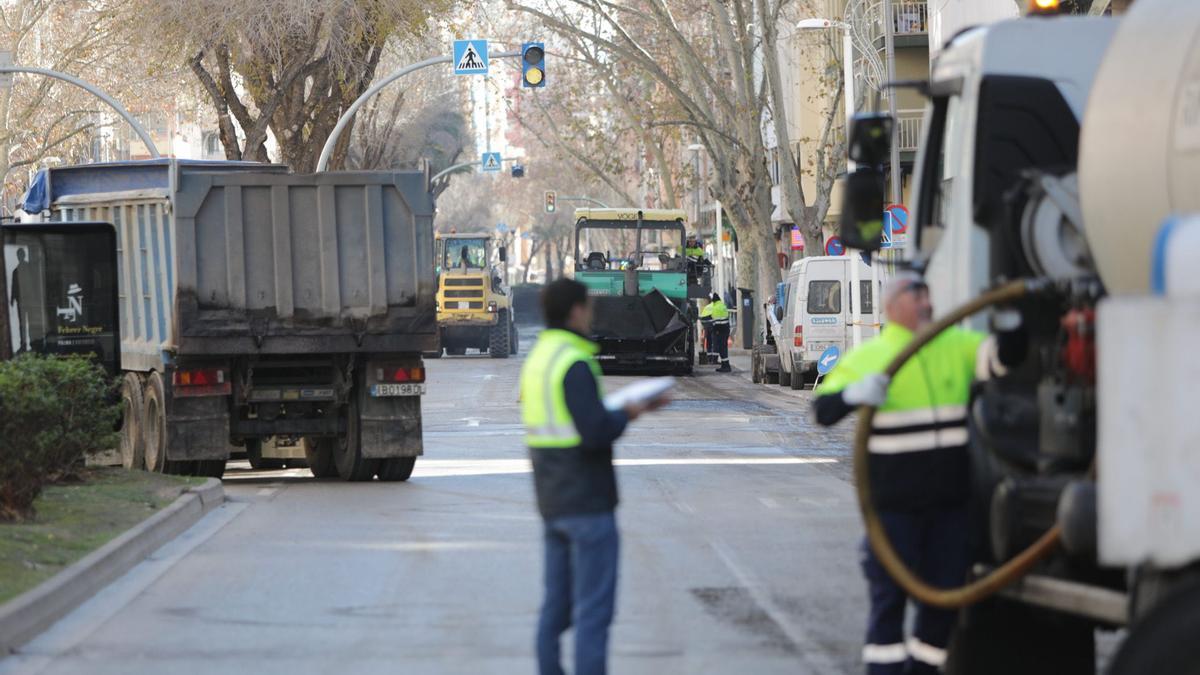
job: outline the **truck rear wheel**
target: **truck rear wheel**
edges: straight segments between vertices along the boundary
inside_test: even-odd
[[[165,394],[161,376],[155,372],[147,378],[143,398],[143,432],[144,464],[147,471],[163,473],[167,470],[166,449],[166,433]]]
[[[354,482],[371,481],[379,470],[379,460],[367,458],[362,455],[359,408],[356,395],[353,394],[345,412],[347,417],[346,433],[335,441],[333,454],[338,474],[343,480]]]
[[[500,310],[497,323],[490,330],[488,349],[489,355],[493,358],[508,358],[510,354],[511,340],[511,334],[507,310]]]
[[[321,438],[304,438],[303,443],[306,459],[309,469],[316,479],[338,478],[338,470],[334,458],[334,447],[337,439]]]
[[[193,463],[193,475],[221,479],[224,474],[227,460],[219,459],[217,460],[200,460]]]
[[[510,349],[511,354],[515,355],[519,354],[519,332],[515,323],[511,323]]]
[[[793,377],[791,373],[781,367],[778,378],[778,383],[780,386],[784,386],[791,387],[792,377]]]
[[[417,457],[396,457],[384,459],[380,461],[378,476],[381,481],[395,482],[400,481],[407,481],[410,477],[414,469]]]
[[[120,449],[122,466],[127,469],[140,469],[145,466],[144,443],[144,425],[145,403],[140,379],[135,373],[128,373],[123,376],[121,389],[122,409],[122,424],[120,432]]]

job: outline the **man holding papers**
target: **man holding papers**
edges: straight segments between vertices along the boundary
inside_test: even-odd
[[[662,387],[650,396],[632,396],[614,411],[604,406],[600,369],[594,358],[599,348],[584,336],[590,332],[592,310],[585,285],[561,278],[549,284],[542,293],[542,308],[546,327],[523,366],[520,383],[523,422],[532,459],[538,507],[544,521],[545,563],[544,575],[545,593],[537,634],[539,673],[561,675],[559,638],[568,627],[575,626],[575,675],[606,673],[608,630],[614,614],[619,544],[614,512],[618,499],[613,462],[613,444],[631,420],[668,402]]]

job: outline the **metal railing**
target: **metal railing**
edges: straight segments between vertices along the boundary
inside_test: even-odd
[[[896,138],[900,152],[912,152],[917,150],[920,144],[922,123],[924,113],[924,109],[903,109],[897,111],[896,130]]]
[[[891,5],[894,35],[900,36],[907,35],[927,34],[929,17],[927,1],[923,0],[895,0]]]

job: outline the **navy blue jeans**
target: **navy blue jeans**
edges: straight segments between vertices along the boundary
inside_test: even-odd
[[[957,615],[955,611],[939,609],[918,603],[912,636],[904,640],[904,616],[908,597],[883,568],[864,539],[862,546],[862,567],[868,583],[870,599],[870,615],[863,657],[869,675],[925,675],[939,672],[946,658],[945,650]],[[879,517],[898,555],[917,576],[934,586],[946,588],[960,585],[965,579],[968,563],[967,517],[965,508],[947,508],[914,513],[880,512]]]
[[[619,538],[614,513],[610,511],[601,513],[567,516],[545,520],[544,532],[545,548],[544,595],[537,635],[537,653],[540,675],[563,675],[560,653],[560,635],[571,627],[575,629],[575,675],[603,675],[606,671],[609,630],[614,614],[618,572]]]

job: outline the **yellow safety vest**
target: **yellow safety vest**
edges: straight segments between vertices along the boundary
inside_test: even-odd
[[[598,345],[567,330],[549,329],[542,332],[526,360],[521,372],[520,391],[522,406],[522,417],[526,432],[525,438],[528,446],[534,448],[567,448],[580,446],[581,438],[566,403],[564,380],[569,369],[577,362],[586,362],[593,373],[602,399],[601,370],[594,357],[599,351]]]
[[[903,366],[891,381],[884,404],[880,406],[874,418],[873,430],[887,433],[871,435],[869,448],[872,453],[895,454],[963,445],[967,440],[966,418],[971,384],[974,378],[977,352],[985,337],[982,333],[951,327],[923,348]],[[912,339],[914,335],[902,326],[889,322],[879,335],[846,354],[816,389],[817,395],[836,394],[850,384],[871,374],[881,373]]]
[[[711,302],[705,309],[711,308],[711,317],[715,323],[723,322],[727,323],[729,318],[729,312],[724,302],[720,300]]]

